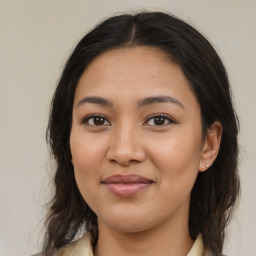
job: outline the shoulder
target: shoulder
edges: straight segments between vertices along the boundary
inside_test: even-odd
[[[93,252],[91,244],[91,237],[90,233],[86,233],[83,237],[73,242],[58,249],[55,249],[53,248],[41,253],[33,255],[31,256],[93,256]]]
[[[188,256],[225,256],[223,255],[217,255],[215,254],[210,250],[204,246],[203,239],[201,234],[199,234],[192,247],[190,251],[187,255]]]

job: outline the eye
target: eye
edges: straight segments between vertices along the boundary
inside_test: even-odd
[[[98,114],[97,115],[93,114],[95,115],[91,115],[84,118],[81,122],[82,124],[86,124],[90,126],[106,126],[110,125],[109,121],[103,116]]]
[[[148,124],[146,125],[155,126],[163,126],[168,125],[174,123],[175,123],[171,118],[165,115],[158,115],[160,114],[152,116],[151,117],[147,119],[146,123]]]

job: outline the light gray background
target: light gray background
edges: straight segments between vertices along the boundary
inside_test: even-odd
[[[43,206],[50,193],[49,186],[50,168],[45,140],[45,133],[50,100],[62,67],[69,53],[81,36],[102,19],[118,12],[147,8],[160,10],[165,9],[195,25],[215,46],[227,68],[233,88],[235,104],[240,117],[242,130],[240,135],[241,153],[241,159],[240,170],[242,182],[242,195],[238,213],[232,224],[225,250],[226,254],[232,256],[249,256],[256,255],[256,176],[255,167],[256,149],[256,120],[255,116],[256,104],[256,87],[255,83],[256,63],[256,1],[244,0],[208,0],[152,0],[130,1],[114,0],[83,0],[64,1],[40,0],[0,0],[0,146],[0,256],[20,256],[31,255],[39,250],[40,239],[39,235],[42,229]]]

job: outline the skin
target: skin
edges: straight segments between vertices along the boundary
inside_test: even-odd
[[[202,138],[200,107],[187,79],[179,66],[171,61],[159,49],[147,47],[128,48],[111,50],[104,53],[91,62],[84,72],[77,86],[74,99],[73,118],[70,139],[70,145],[76,180],[79,189],[84,199],[98,217],[99,235],[98,241],[94,249],[94,255],[98,256],[119,255],[173,255],[177,256],[186,255],[194,243],[189,235],[188,224],[188,218],[190,194],[198,173],[207,169],[206,164],[211,165],[218,153],[221,135],[221,126],[217,121],[208,131],[206,136]],[[105,178],[116,174],[136,174],[144,176],[153,182],[148,188],[128,197],[119,196],[111,192],[102,182]],[[167,96],[172,97],[172,102],[154,102],[140,107],[137,103],[148,97]],[[109,106],[91,102],[87,102],[83,99],[90,96],[103,98],[111,102]],[[161,125],[156,125],[156,120],[151,116],[161,114],[167,117],[162,119]],[[97,119],[87,117],[93,114],[101,114],[103,119]]]

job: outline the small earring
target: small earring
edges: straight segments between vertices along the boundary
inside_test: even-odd
[[[206,166],[207,169],[210,167],[207,163]]]

